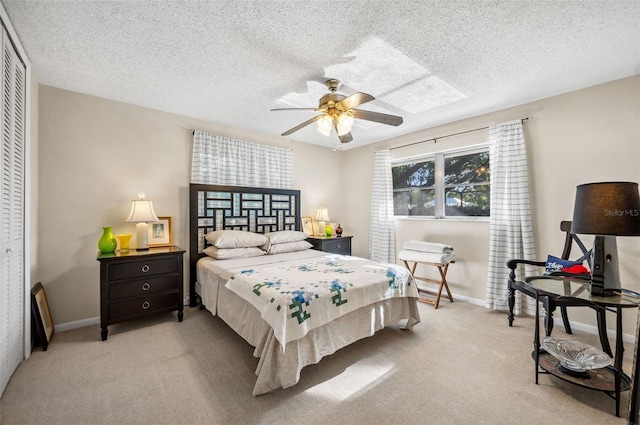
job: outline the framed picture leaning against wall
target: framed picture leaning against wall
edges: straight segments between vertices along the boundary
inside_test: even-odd
[[[32,295],[32,311],[33,327],[35,331],[35,342],[41,344],[43,348],[43,351],[46,351],[54,333],[54,326],[44,288],[40,281],[34,285],[31,291]]]

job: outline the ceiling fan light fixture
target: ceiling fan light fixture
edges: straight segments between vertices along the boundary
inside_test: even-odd
[[[328,114],[324,114],[321,118],[317,120],[317,130],[322,134],[327,137],[330,136],[331,129],[332,123],[332,119]]]
[[[350,132],[354,123],[354,117],[348,114],[344,113],[338,116],[338,125],[337,127],[339,136],[342,136]]]
[[[370,121],[395,126],[402,124],[402,117],[388,114],[358,109],[355,108],[362,104],[375,100],[373,96],[360,92],[347,96],[336,92],[340,84],[338,80],[332,79],[325,82],[330,92],[319,99],[317,108],[277,108],[271,110],[311,110],[321,113],[284,132],[281,136],[287,136],[315,122],[320,133],[327,137],[331,135],[331,127],[335,128],[338,137],[341,143],[350,143],[353,139],[351,132],[355,119]]]

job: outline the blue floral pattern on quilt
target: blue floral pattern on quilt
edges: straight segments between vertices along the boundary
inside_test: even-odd
[[[311,259],[293,260],[273,265],[259,266],[236,273],[225,286],[248,301],[260,311],[262,317],[274,330],[275,335],[282,345],[302,337],[312,329],[316,328],[359,308],[379,301],[396,297],[418,297],[417,288],[411,275],[406,268],[393,264],[383,264],[355,257],[327,255]]]

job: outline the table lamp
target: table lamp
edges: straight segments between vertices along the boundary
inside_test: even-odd
[[[327,208],[323,206],[317,210],[316,218],[319,222],[319,234],[321,237],[325,231],[326,233],[326,222],[330,220]],[[330,232],[328,236],[332,235],[331,234]]]
[[[148,250],[148,222],[154,222],[159,220],[154,211],[152,201],[143,199],[146,195],[142,192],[138,194],[139,199],[135,200],[132,200],[131,210],[129,216],[126,220],[126,222],[133,222],[137,223],[136,225],[137,245],[136,250]]]
[[[616,236],[640,236],[640,197],[637,183],[625,182],[602,182],[585,184],[577,186],[571,233],[577,234],[595,234],[593,249],[591,255],[591,295],[609,296],[621,289],[617,249]]]

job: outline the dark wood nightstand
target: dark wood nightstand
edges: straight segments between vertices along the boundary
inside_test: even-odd
[[[107,340],[108,325],[141,317],[160,312],[178,310],[178,321],[183,321],[183,258],[184,250],[176,246],[151,248],[143,251],[132,250],[128,251],[117,251],[113,253],[99,253],[97,259],[100,263],[101,333],[102,341]]]
[[[332,237],[322,237],[318,236],[316,237],[308,237],[306,240],[313,245],[313,249],[330,253],[338,254],[343,255],[351,255],[351,242],[352,236]]]

